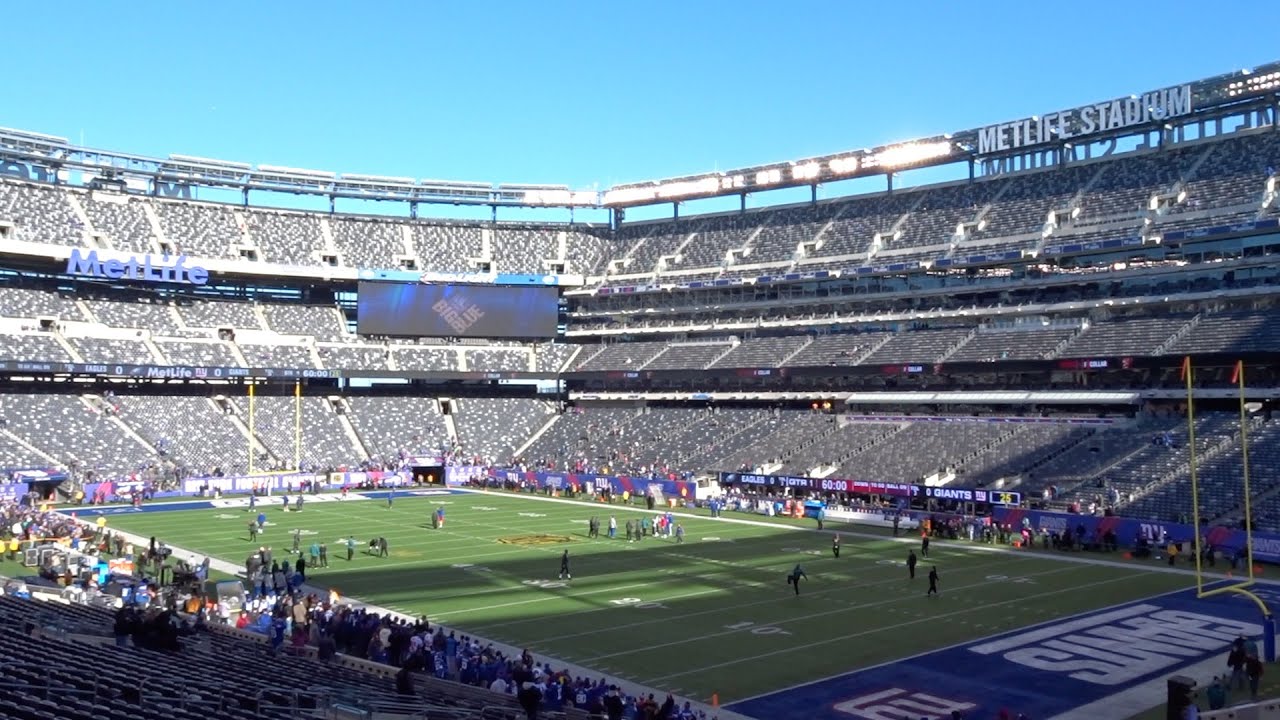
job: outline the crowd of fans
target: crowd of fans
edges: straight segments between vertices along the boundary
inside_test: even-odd
[[[600,677],[594,679],[552,667],[550,663],[536,661],[527,650],[514,657],[486,642],[433,625],[425,618],[411,619],[382,614],[344,602],[334,594],[324,597],[295,583],[282,592],[261,593],[249,600],[235,624],[240,629],[266,635],[274,652],[292,648],[314,647],[320,660],[328,662],[338,653],[400,668],[396,683],[404,694],[413,694],[412,675],[421,673],[514,697],[530,714],[573,707],[612,718],[656,718],[666,720],[692,720],[706,716],[686,702],[681,705],[670,694],[660,701],[653,696],[630,696]]]

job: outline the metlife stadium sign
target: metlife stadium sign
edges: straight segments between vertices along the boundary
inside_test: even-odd
[[[978,155],[1012,151],[1048,143],[1064,141],[1101,132],[1112,131],[1187,115],[1193,111],[1192,86],[1187,84],[1154,91],[1138,96],[1131,96],[1011,122],[988,126],[978,131]]]
[[[182,255],[172,256],[132,255],[123,260],[111,258],[101,259],[96,250],[84,252],[79,249],[73,249],[67,263],[66,271],[68,275],[114,280],[129,280],[146,282],[203,285],[208,282],[209,272],[204,267],[186,265],[188,258]]]

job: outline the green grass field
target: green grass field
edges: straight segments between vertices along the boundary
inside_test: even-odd
[[[1067,561],[1042,554],[995,553],[959,544],[934,548],[914,583],[906,578],[907,545],[887,537],[845,536],[840,559],[831,557],[831,532],[814,533],[812,520],[739,523],[685,515],[686,542],[648,538],[640,542],[587,538],[587,517],[616,515],[621,536],[627,518],[640,518],[639,508],[536,501],[511,494],[457,494],[439,497],[398,497],[392,510],[377,500],[308,503],[302,513],[284,513],[275,503],[265,505],[271,525],[259,542],[287,551],[293,527],[304,529],[303,547],[314,541],[328,541],[332,567],[309,572],[310,582],[406,614],[421,615],[463,631],[705,702],[716,692],[722,703],[1032,624],[1190,586],[1190,577]],[[250,513],[240,508],[112,515],[109,525],[241,565],[253,547],[245,531]],[[795,598],[784,577],[795,563],[802,563],[810,579]],[[935,563],[941,576],[941,598],[926,599],[924,573]],[[366,540],[381,535],[390,541],[389,559],[364,554]],[[558,581],[559,555],[567,547],[572,555],[572,581]],[[433,531],[428,514],[442,504],[447,512],[446,528]],[[339,542],[352,534],[361,545],[350,563]]]

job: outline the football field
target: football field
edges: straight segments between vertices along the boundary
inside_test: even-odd
[[[250,513],[240,499],[121,512],[110,516],[108,525],[241,565],[258,543],[270,545],[285,558],[294,528],[303,530],[303,551],[313,542],[327,542],[330,568],[309,570],[308,583],[489,639],[705,703],[717,696],[721,705],[755,717],[816,717],[826,712],[794,705],[809,695],[837,717],[859,716],[863,695],[897,691],[869,703],[906,702],[901,708],[947,702],[965,708],[1006,706],[998,691],[1016,711],[1049,718],[1157,676],[1089,683],[1090,693],[1062,684],[1051,662],[1004,661],[1019,643],[991,637],[1122,605],[1093,621],[1088,614],[1065,625],[1070,630],[1176,613],[1205,612],[1206,602],[1186,597],[1193,578],[1161,571],[1160,564],[1081,562],[1094,556],[1001,552],[960,543],[936,543],[911,581],[904,560],[919,541],[896,539],[864,527],[846,528],[839,559],[831,554],[832,529],[815,533],[813,520],[782,520],[732,513],[721,519],[678,513],[686,539],[623,539],[625,523],[644,514],[639,507],[550,501],[508,494],[439,491],[434,495],[399,494],[391,507],[374,493],[339,502],[332,495],[308,500],[302,512],[283,512],[277,499],[259,504],[271,523],[256,544],[247,537]],[[1249,604],[1222,599],[1224,624],[1213,631],[1225,637],[1249,628]],[[1219,645],[1202,642],[1196,653],[1173,654],[1169,665],[1144,657],[1145,673],[1212,658]],[[1035,700],[1029,689],[1042,680],[1059,688],[1052,704]],[[809,576],[796,597],[784,578],[798,562]],[[366,554],[367,541],[378,535],[389,540],[389,558]],[[926,598],[928,568],[937,566],[941,595]],[[558,579],[560,554],[569,549],[573,579]],[[587,538],[587,521],[593,514],[602,520],[602,538]],[[445,508],[445,527],[432,530],[430,512]],[[359,545],[354,560],[346,561],[345,540],[352,536]],[[606,537],[609,515],[617,518],[619,539]]]

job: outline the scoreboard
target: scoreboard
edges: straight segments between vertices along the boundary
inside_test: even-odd
[[[803,488],[820,492],[837,492],[910,498],[926,498],[1006,506],[1020,506],[1022,499],[1021,493],[1012,491],[994,491],[976,488],[935,487],[905,483],[890,483],[848,479],[803,477],[721,472],[720,483],[728,485],[738,484],[771,487]]]
[[[557,287],[366,282],[361,281],[358,288],[357,303],[358,332],[362,335],[447,338],[452,337],[509,339],[549,339],[557,336],[560,328],[560,297]]]

